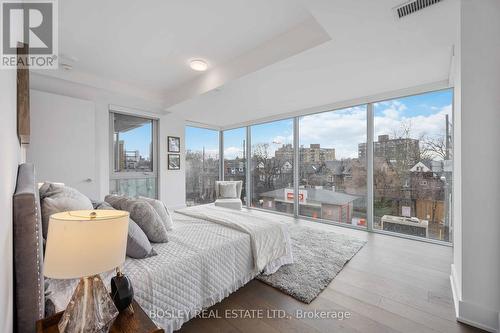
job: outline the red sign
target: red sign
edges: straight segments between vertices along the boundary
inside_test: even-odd
[[[292,192],[287,192],[287,200],[293,200],[294,198],[294,193]],[[304,201],[304,195],[303,193],[299,193],[299,201]]]

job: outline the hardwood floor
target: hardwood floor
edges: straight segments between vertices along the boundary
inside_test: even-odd
[[[217,313],[221,318],[196,318],[185,324],[179,332],[301,332],[413,332],[417,333],[434,332],[479,332],[481,330],[456,322],[449,279],[453,248],[432,244],[300,220],[289,219],[292,223],[305,224],[319,228],[326,228],[340,233],[352,235],[367,240],[367,244],[359,252],[343,269],[323,292],[310,304],[305,304],[255,279],[217,305],[210,308],[212,314]],[[298,310],[348,311],[351,315],[349,319],[296,319]],[[233,309],[260,310],[265,314],[260,318],[234,318],[226,316],[224,311]],[[279,309],[286,311],[287,319],[268,318],[265,311]]]

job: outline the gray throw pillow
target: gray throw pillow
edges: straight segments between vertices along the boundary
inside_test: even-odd
[[[130,199],[126,197],[120,195],[116,195],[112,194],[114,195],[107,195],[105,198],[105,202],[111,205],[114,209],[121,210],[125,210],[123,207],[125,202]]]
[[[167,242],[168,240],[166,227],[158,214],[151,205],[143,200],[137,199],[128,199],[121,205],[121,209],[129,212],[131,217],[144,232],[151,242],[162,243]]]
[[[141,259],[157,255],[150,242],[145,234],[137,224],[130,218],[129,221],[127,243],[126,252],[127,256],[137,259]],[[105,202],[93,202],[94,208],[100,210],[112,210],[114,209],[109,203]]]
[[[126,255],[132,258],[139,259],[150,257],[157,255],[156,251],[153,249],[151,244],[145,233],[143,231],[131,218],[129,221],[128,235],[127,242]]]
[[[162,220],[167,230],[172,230],[173,228],[173,221],[170,213],[167,208],[162,201],[146,197],[140,196],[138,198],[145,201],[151,205],[158,214]]]
[[[47,238],[49,219],[52,214],[68,211],[81,210],[92,210],[93,206],[90,199],[75,189],[64,185],[49,183],[45,183],[40,189],[40,193],[42,217],[42,233],[44,238]]]
[[[219,188],[220,198],[238,198],[236,186],[236,183],[219,183]]]

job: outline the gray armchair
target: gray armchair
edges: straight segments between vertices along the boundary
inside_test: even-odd
[[[215,205],[218,206],[227,208],[231,209],[240,210],[242,209],[241,195],[243,182],[241,181],[216,181],[215,188],[216,194],[216,198]],[[236,197],[222,197],[220,191],[219,184],[230,184],[235,182],[236,186]]]

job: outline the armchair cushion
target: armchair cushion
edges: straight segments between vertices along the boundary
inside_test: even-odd
[[[222,198],[227,198],[222,194],[221,190],[222,186],[224,186],[227,184],[235,184],[236,186],[236,196],[233,198],[241,198],[241,196],[243,181],[216,181],[216,185],[215,187],[216,193],[216,197],[217,199]]]

